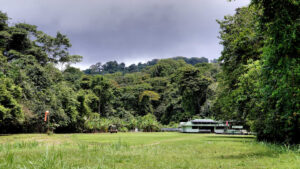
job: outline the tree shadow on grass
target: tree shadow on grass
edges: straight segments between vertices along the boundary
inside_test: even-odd
[[[258,158],[267,157],[274,158],[278,157],[279,153],[268,151],[264,151],[266,152],[256,152],[252,153],[254,152],[235,154],[237,155],[222,155],[214,158],[219,159],[230,159],[228,160],[233,159],[231,160],[235,159],[239,159],[254,158]]]
[[[244,142],[242,143],[247,142],[254,142],[254,140],[248,139],[238,139],[234,140],[228,139],[210,139],[208,140],[202,140],[204,141],[219,142]]]
[[[227,135],[223,135],[221,136],[207,136],[205,137],[214,138],[226,138],[224,139],[228,138],[241,139],[253,139],[256,137],[254,136],[241,136]]]

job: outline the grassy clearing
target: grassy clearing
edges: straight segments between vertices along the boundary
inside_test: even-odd
[[[0,136],[0,168],[102,168],[119,168],[123,169],[128,168],[141,168],[145,169],[150,168],[244,168],[299,168],[300,164],[300,151],[286,147],[279,146],[255,142],[253,136],[228,136],[208,134],[157,133],[120,133],[116,134],[57,134],[50,136],[42,134],[25,134],[4,136]]]

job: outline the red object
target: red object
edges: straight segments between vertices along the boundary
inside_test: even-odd
[[[226,121],[226,126],[228,126],[228,121]]]
[[[47,116],[49,112],[47,111],[46,110],[44,119],[45,123],[47,120]]]

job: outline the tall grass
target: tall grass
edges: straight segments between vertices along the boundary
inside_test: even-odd
[[[40,143],[36,141],[19,141],[21,142],[9,143],[0,144],[0,152],[4,151],[8,151],[12,149],[30,149],[35,148],[40,145]]]
[[[45,140],[43,143],[34,141],[26,141],[22,139],[18,139],[11,143],[4,143],[0,144],[0,169],[15,168],[56,168],[97,168],[101,169],[114,168],[120,168],[124,169],[129,168],[141,168],[145,169],[150,168],[298,168],[300,165],[299,150],[288,146],[279,146],[274,144],[262,143],[258,143],[252,138],[235,137],[208,135],[195,135],[175,133],[152,133],[120,134],[115,135],[103,134],[85,134],[68,137],[68,141],[64,135],[43,136],[43,139],[39,138],[39,140]],[[33,140],[35,136],[29,135]]]

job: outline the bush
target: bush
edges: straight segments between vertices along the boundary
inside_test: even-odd
[[[120,130],[118,131],[123,132],[128,132],[128,129],[126,127],[122,127],[118,129]]]
[[[154,115],[149,113],[149,114],[146,115],[140,118],[138,122],[138,126],[141,130],[142,128],[144,132],[152,132],[159,131],[161,126],[161,124],[157,121],[155,116]]]

